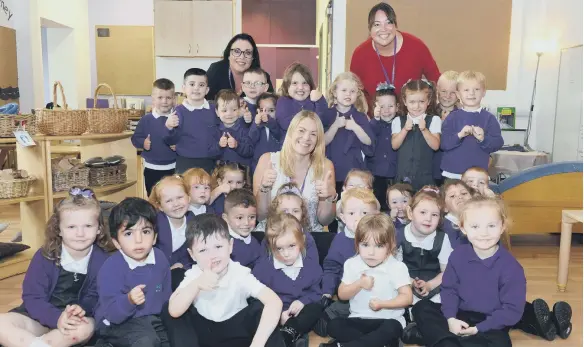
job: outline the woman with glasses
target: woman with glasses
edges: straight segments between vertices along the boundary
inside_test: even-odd
[[[222,89],[233,89],[239,96],[242,92],[243,73],[250,68],[257,68],[261,67],[259,53],[255,42],[251,36],[245,33],[241,33],[234,36],[228,43],[223,53],[223,59],[212,64],[209,68],[207,72],[209,87],[209,92],[206,97],[209,100],[214,100],[217,93]],[[268,91],[272,92],[273,89],[269,75],[267,73]]]
[[[368,26],[371,36],[354,50],[351,61],[350,70],[360,78],[364,86],[367,99],[370,104],[369,110],[373,110],[371,103],[375,96],[376,86],[383,82],[394,86],[397,94],[406,81],[421,79],[423,75],[429,81],[436,82],[440,75],[437,65],[430,51],[422,40],[406,32],[398,31],[397,18],[394,10],[388,3],[379,3],[370,10],[368,17]]]

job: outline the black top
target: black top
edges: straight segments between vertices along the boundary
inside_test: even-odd
[[[231,89],[236,90],[233,75],[229,73],[229,60],[221,60],[214,63],[212,63],[207,71],[207,75],[209,83],[209,92],[206,97],[207,100],[214,100],[216,95],[220,90],[225,89]],[[273,88],[269,74],[266,75],[268,76],[267,81],[269,86],[268,88],[268,92],[273,92]]]
[[[56,307],[62,310],[68,305],[77,304],[79,300],[79,293],[85,279],[86,275],[67,271],[61,268],[59,273],[59,277],[49,302]]]

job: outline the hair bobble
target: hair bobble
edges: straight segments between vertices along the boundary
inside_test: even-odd
[[[286,194],[287,193],[291,193],[300,197],[302,197],[302,195],[299,189],[295,186],[284,186],[278,193],[278,195]]]
[[[383,83],[379,83],[376,88],[376,91],[388,90],[392,90],[395,91],[395,86],[386,82],[381,82]]]
[[[74,196],[81,196],[85,198],[93,198],[94,196],[93,190],[85,188],[87,189],[85,189],[78,187],[72,187],[69,192],[69,195]]]
[[[427,192],[433,192],[437,194],[441,193],[440,192],[438,188],[432,187],[425,187],[421,189],[422,191]]]

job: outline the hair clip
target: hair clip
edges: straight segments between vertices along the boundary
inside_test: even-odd
[[[427,84],[430,88],[433,88],[433,86],[427,79],[423,78],[420,80]]]
[[[401,183],[407,184],[411,184],[412,182],[410,178],[408,177],[404,177],[401,181]]]
[[[90,189],[84,189],[77,187],[72,187],[69,192],[69,195],[74,196],[81,196],[85,198],[93,198],[94,196],[94,194],[92,190]]]
[[[427,187],[423,187],[421,190],[425,192],[433,192],[437,194],[441,193],[440,192],[439,189],[431,186],[425,186]]]
[[[379,83],[376,88],[376,91],[389,90],[395,90],[395,86],[386,82],[381,82],[383,83]]]
[[[284,186],[278,193],[278,195],[286,194],[287,193],[291,193],[301,197],[302,195],[299,189],[295,186]]]

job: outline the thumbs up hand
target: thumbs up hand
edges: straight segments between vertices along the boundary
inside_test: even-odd
[[[381,117],[381,108],[378,102],[376,102],[375,104],[374,113],[373,111],[374,119],[375,119],[379,121]]]
[[[227,133],[227,138],[228,136],[227,143],[228,147],[232,149],[234,149],[238,147],[238,143],[236,139],[232,137],[230,133]]]
[[[322,93],[317,89],[316,90],[312,90],[310,93],[310,99],[312,102],[316,102],[317,101],[322,97]]]
[[[242,111],[243,116],[245,123],[250,124],[252,121],[252,115],[248,108],[247,103],[244,103],[244,105],[241,111]]]
[[[149,133],[147,137],[144,141],[143,148],[144,150],[149,151],[151,148],[151,142],[150,135]]]
[[[327,199],[336,195],[336,191],[334,178],[332,170],[328,170],[325,175],[324,180],[315,180],[315,187],[317,195],[321,199]]]
[[[224,132],[219,141],[219,145],[222,149],[223,148],[227,147],[228,143],[228,138],[225,132]]]
[[[176,115],[176,111],[174,111],[169,115],[168,116],[165,125],[169,130],[171,130],[179,125],[179,119],[177,113]]]
[[[354,120],[352,116],[352,114],[348,120],[347,120],[345,125],[345,129],[352,131],[353,131],[359,127],[359,126]]]

